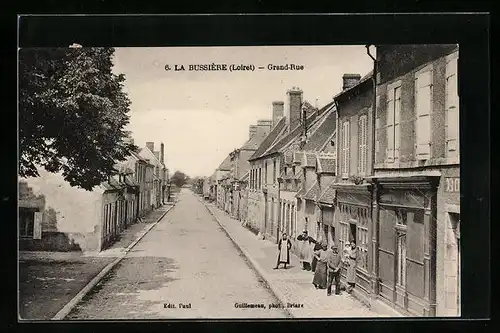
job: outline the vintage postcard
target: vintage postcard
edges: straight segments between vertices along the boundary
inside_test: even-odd
[[[55,48],[19,48],[19,319],[24,320],[326,318],[458,317],[461,313],[459,75],[459,44],[203,47],[92,47],[76,44]]]

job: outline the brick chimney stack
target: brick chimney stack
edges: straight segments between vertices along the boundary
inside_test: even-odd
[[[276,126],[280,119],[284,117],[284,102],[282,101],[276,101],[272,102],[272,127]]]
[[[272,120],[258,120],[257,123],[257,130],[256,135],[257,135],[262,138],[266,137],[270,132],[272,127]]]
[[[161,143],[160,148],[160,161],[163,165],[164,163],[164,145],[165,144]]]
[[[251,139],[257,132],[257,125],[250,125],[249,128],[249,139]]]
[[[350,89],[351,88],[358,84],[361,78],[361,75],[359,74],[344,74],[342,78],[343,80],[343,85],[342,90]]]
[[[288,100],[286,113],[288,128],[289,131],[292,131],[300,124],[302,103],[303,93],[298,87],[294,87],[287,91]]]
[[[150,150],[152,151],[150,152],[154,152],[154,142],[146,142],[146,147]]]

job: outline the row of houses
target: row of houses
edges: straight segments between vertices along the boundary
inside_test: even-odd
[[[269,239],[277,241],[283,231],[291,236],[296,250],[296,237],[304,230],[317,239],[342,246],[348,241],[355,241],[358,249],[356,296],[371,306],[383,305],[406,315],[425,316],[460,316],[460,203],[458,45],[427,45],[375,46],[376,57],[367,49],[367,55],[372,57],[374,69],[364,76],[357,74],[344,74],[342,88],[327,105],[316,109],[303,100],[303,92],[297,88],[288,90],[286,101],[272,102],[272,124],[261,120],[256,127],[262,136],[255,138],[255,127],[250,127],[250,139],[243,147],[230,153],[213,175],[206,180],[205,192],[217,205]]]
[[[35,178],[19,179],[19,250],[66,251],[100,251],[108,247],[116,241],[122,231],[145,216],[149,212],[165,204],[169,199],[169,172],[165,165],[164,156],[164,143],[160,144],[160,150],[156,151],[153,142],[147,142],[146,146],[131,154],[126,159],[115,164],[116,173],[109,176],[108,180],[90,191],[71,186],[61,175],[48,172],[42,168],[38,169],[40,176]]]

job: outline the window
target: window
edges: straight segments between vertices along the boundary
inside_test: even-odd
[[[387,150],[386,154],[387,158],[387,162],[391,163],[396,161],[399,157],[400,137],[400,121],[401,99],[401,87],[398,82],[398,86],[390,86],[388,90],[387,111]]]
[[[357,254],[357,266],[367,271],[368,269],[368,217],[369,219],[368,212],[368,208],[358,208],[358,219],[356,227],[357,228],[356,233],[356,244],[358,253]]]
[[[406,288],[406,232],[398,232],[397,239],[397,276],[396,283],[400,286]]]
[[[349,162],[350,158],[349,153],[350,140],[349,127],[349,122],[347,121],[343,123],[342,130],[342,162],[343,160],[342,169],[342,177],[346,179],[349,175]]]
[[[363,115],[359,117],[358,132],[358,173],[362,175],[366,174],[367,164],[367,115]]]
[[[415,105],[417,118],[416,123],[416,142],[417,146],[416,153],[418,160],[425,160],[430,158],[431,124],[430,114],[432,110],[432,94],[433,70],[428,70],[417,75],[415,81]]]
[[[20,208],[19,211],[19,236],[24,238],[28,237],[32,238],[34,234],[35,214],[35,210],[30,209],[26,209]]]
[[[446,67],[446,97],[445,101],[446,115],[446,134],[447,156],[450,157],[455,157],[459,156],[459,105],[458,82],[458,59],[456,54],[453,54],[451,58],[448,59]]]
[[[268,166],[267,161],[265,161],[264,176],[264,185],[267,185],[268,181]]]
[[[273,160],[273,184],[277,183],[276,182],[276,160]]]

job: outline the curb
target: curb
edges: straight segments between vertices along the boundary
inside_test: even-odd
[[[116,259],[105,267],[75,296],[60,310],[56,314],[51,320],[63,320],[74,308],[83,298],[87,294],[98,284],[107,273],[117,265],[138,242],[156,225],[160,222],[160,220],[176,205],[174,204],[167,209],[156,221],[149,226],[122,252],[119,255]]]
[[[270,290],[274,295],[281,303],[286,304],[285,298],[283,294],[269,282],[271,280],[265,271],[255,259],[242,247],[236,242],[232,236],[223,225],[216,216],[204,202],[202,202],[205,207],[216,221],[228,237],[239,251],[245,256],[259,276],[265,281]],[[289,319],[295,317],[292,310],[285,307],[283,309]]]

